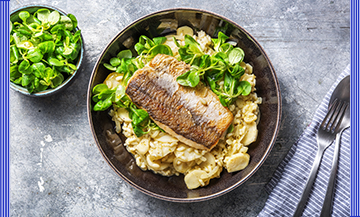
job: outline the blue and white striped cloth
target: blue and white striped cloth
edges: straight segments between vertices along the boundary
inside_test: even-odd
[[[350,74],[350,64],[338,78],[326,95],[321,104],[316,111],[313,119],[311,123],[306,129],[297,142],[292,147],[287,155],[281,163],[268,184],[267,183],[266,189],[270,194],[263,210],[259,213],[258,217],[280,216],[291,216],[294,214],[296,207],[306,183],[309,174],[317,151],[317,145],[316,134],[319,126],[326,114],[330,97],[336,86],[344,77]],[[338,169],[336,180],[335,189],[334,202],[332,216],[341,217],[350,215],[350,129],[348,128],[342,135],[341,140]],[[324,153],[312,191],[307,204],[303,212],[303,216],[315,217],[320,215],[322,205],[324,200],[330,173],[335,145],[333,143]]]

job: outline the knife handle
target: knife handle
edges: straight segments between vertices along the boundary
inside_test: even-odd
[[[297,205],[296,210],[293,216],[294,217],[300,217],[302,214],[303,210],[305,206],[309,196],[311,192],[312,187],[317,174],[318,169],[322,158],[323,153],[325,149],[326,148],[322,148],[319,146],[310,174],[307,181],[305,185],[305,189],[304,189],[299,202]]]

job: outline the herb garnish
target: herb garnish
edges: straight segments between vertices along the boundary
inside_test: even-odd
[[[189,35],[185,35],[185,46],[180,46],[174,37],[175,42],[179,48],[179,52],[181,60],[191,65],[190,70],[183,74],[177,77],[177,81],[180,85],[194,87],[201,81],[207,82],[212,90],[218,97],[223,106],[227,107],[240,95],[248,95],[251,91],[251,86],[249,82],[245,81],[240,81],[240,77],[245,73],[245,69],[239,65],[244,60],[244,53],[242,49],[238,47],[234,47],[231,43],[226,43],[226,39],[230,38],[220,31],[217,39],[212,39],[214,46],[215,53],[211,55],[205,54],[201,51],[200,44]],[[217,82],[223,80],[224,82],[223,87],[220,87]]]

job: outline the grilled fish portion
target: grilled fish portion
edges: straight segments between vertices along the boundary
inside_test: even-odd
[[[148,66],[136,71],[131,79],[130,79],[126,88],[126,93],[135,105],[147,111],[154,122],[166,132],[186,144],[195,148],[210,150],[217,144],[219,140],[233,121],[233,116],[231,112],[221,104],[218,98],[210,89],[200,82],[195,88],[181,86],[176,82],[176,78],[190,69],[190,66],[183,62],[178,61],[175,57],[159,54],[151,60]]]

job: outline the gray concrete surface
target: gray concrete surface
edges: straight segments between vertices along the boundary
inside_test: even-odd
[[[10,135],[10,194],[11,216],[195,216],[256,216],[262,209],[268,196],[264,189],[276,168],[291,146],[298,138],[309,123],[315,110],[335,79],[350,62],[350,6],[348,0],[246,0],[215,1],[193,0],[171,0],[143,1],[139,0],[115,1],[85,0],[81,1],[25,0],[11,0],[10,5],[12,10],[29,3],[41,3],[55,6],[75,15],[83,34],[86,50],[84,61],[78,78],[63,94],[41,99],[27,97],[13,91],[10,92]],[[86,91],[92,69],[103,48],[118,32],[133,21],[147,14],[158,10],[180,6],[205,9],[227,17],[242,26],[254,36],[264,48],[273,63],[281,86],[283,101],[283,112],[281,128],[276,144],[263,166],[245,184],[225,195],[206,202],[187,204],[171,203],[152,198],[134,189],[115,174],[103,159],[91,135],[86,112]]]

